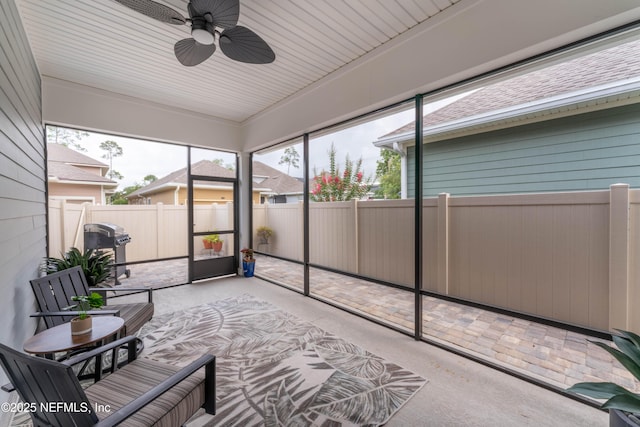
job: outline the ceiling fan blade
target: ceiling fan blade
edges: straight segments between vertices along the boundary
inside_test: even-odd
[[[186,23],[186,19],[178,12],[171,8],[151,0],[114,0],[117,2],[133,10],[160,21],[171,24],[178,25],[183,25]]]
[[[207,45],[200,44],[194,38],[189,38],[178,41],[173,48],[178,61],[183,65],[188,66],[194,66],[200,64],[211,56],[215,52],[216,48],[215,44]]]
[[[241,26],[236,27],[222,31],[219,40],[220,48],[226,56],[234,60],[246,63],[261,64],[272,63],[275,59],[275,54],[266,42],[259,36],[248,28]]]
[[[239,16],[239,0],[191,0],[190,5],[196,13],[196,16],[203,16],[210,13],[213,20],[212,25],[226,29],[235,27],[237,24]]]

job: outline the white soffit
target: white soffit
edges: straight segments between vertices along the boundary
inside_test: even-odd
[[[39,70],[42,75],[234,121],[241,122],[306,87],[455,4],[458,0],[269,0],[241,0],[239,25],[247,26],[260,35],[276,52],[276,62],[266,65],[243,64],[230,60],[218,49],[211,58],[196,67],[184,67],[175,59],[173,47],[176,42],[189,36],[190,27],[168,25],[133,11],[112,0],[17,0],[22,18]],[[155,0],[186,15],[187,0]]]

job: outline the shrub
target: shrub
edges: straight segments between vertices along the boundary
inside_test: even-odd
[[[110,277],[112,264],[112,255],[96,249],[86,249],[83,254],[79,249],[72,247],[69,251],[60,258],[50,257],[45,258],[45,262],[42,270],[47,274],[68,269],[77,266],[81,266],[90,287],[98,287]]]

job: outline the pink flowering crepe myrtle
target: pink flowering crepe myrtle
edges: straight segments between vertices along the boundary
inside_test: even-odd
[[[314,170],[313,187],[310,193],[310,200],[317,202],[344,201],[355,199],[362,199],[369,191],[371,186],[370,182],[370,178],[365,179],[361,170],[362,164],[361,158],[354,164],[347,155],[345,161],[345,168],[343,172],[340,171],[340,167],[336,164],[335,159],[336,152],[333,143],[329,151],[330,161],[330,166],[329,171],[322,171],[319,173]]]

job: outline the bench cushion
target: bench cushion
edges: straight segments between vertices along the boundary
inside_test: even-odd
[[[95,410],[97,405],[109,405],[110,412],[102,411],[96,412],[100,419],[106,418],[113,412],[146,392],[179,370],[179,368],[143,358],[140,358],[89,387],[85,391]],[[126,420],[122,425],[137,427],[163,426],[174,427],[184,424],[205,403],[204,369],[201,369],[153,401],[131,417]]]
[[[115,310],[119,310],[120,312],[119,317],[123,318],[124,324],[122,335],[123,336],[131,335],[138,331],[141,327],[153,317],[154,311],[154,303],[133,303],[131,304],[110,304],[104,307],[104,309]]]

